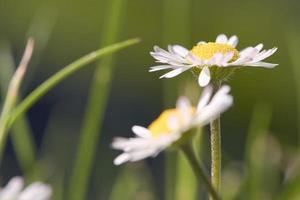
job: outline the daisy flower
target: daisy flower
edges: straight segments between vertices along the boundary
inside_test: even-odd
[[[116,166],[128,161],[132,162],[141,160],[147,157],[154,157],[163,150],[173,145],[174,143],[179,144],[185,136],[192,135],[188,132],[196,127],[205,125],[218,117],[218,116],[232,105],[233,99],[231,95],[229,95],[230,87],[228,86],[223,86],[213,95],[213,88],[209,86],[204,89],[196,108],[191,105],[187,98],[181,97],[177,102],[176,108],[163,111],[159,117],[150,124],[147,128],[140,126],[133,126],[132,129],[136,136],[132,138],[115,138],[112,143],[112,148],[123,151],[124,152],[113,161]]]
[[[149,53],[155,58],[157,63],[163,63],[161,65],[150,67],[150,72],[168,69],[172,70],[159,78],[172,78],[190,69],[191,69],[198,74],[199,72],[198,81],[199,85],[203,87],[209,84],[211,79],[224,80],[231,74],[233,69],[242,66],[272,68],[278,65],[276,64],[263,62],[263,60],[275,53],[277,49],[276,47],[266,50],[262,50],[264,44],[259,44],[253,47],[251,46],[239,51],[236,48],[238,41],[238,37],[234,35],[229,38],[225,34],[218,35],[215,42],[209,42],[201,41],[190,50],[187,49],[179,45],[168,45],[168,51],[164,50],[157,46],[154,46],[154,51]]]
[[[8,183],[5,187],[0,189],[0,200],[49,200],[51,197],[52,191],[51,187],[43,183],[39,182],[35,182],[24,188],[24,180],[20,177],[13,177]]]

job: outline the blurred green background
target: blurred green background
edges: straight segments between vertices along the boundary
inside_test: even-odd
[[[234,98],[234,106],[222,118],[223,131],[222,135],[223,167],[226,173],[235,184],[243,185],[241,179],[252,173],[245,171],[247,150],[256,145],[246,140],[250,134],[253,117],[262,120],[256,125],[269,135],[263,152],[252,153],[258,157],[267,154],[262,159],[263,167],[277,156],[276,165],[278,180],[273,188],[261,189],[264,198],[249,197],[249,199],[271,199],[281,192],[289,165],[294,165],[297,159],[297,148],[300,140],[299,121],[300,85],[299,78],[300,56],[299,0],[254,0],[250,1],[236,0],[219,1],[189,0],[113,0],[62,1],[14,0],[0,0],[0,17],[1,65],[8,63],[3,61],[11,56],[15,63],[19,63],[27,37],[32,36],[36,41],[36,48],[22,87],[22,98],[42,82],[64,66],[87,53],[110,43],[136,37],[142,38],[142,42],[119,52],[114,57],[111,82],[103,123],[96,138],[97,145],[87,182],[86,199],[170,199],[166,193],[177,193],[176,187],[168,191],[165,181],[167,176],[163,153],[154,159],[118,167],[113,165],[112,160],[119,153],[109,148],[113,136],[132,136],[131,126],[137,124],[146,126],[160,113],[163,108],[175,105],[175,100],[180,94],[184,80],[192,80],[192,75],[188,73],[171,80],[158,80],[160,72],[150,74],[147,69],[156,63],[149,54],[155,44],[165,48],[167,44],[180,44],[190,48],[200,40],[213,41],[218,34],[237,35],[240,40],[238,49],[263,43],[266,48],[278,47],[278,51],[267,61],[280,64],[274,69],[250,68],[242,70],[234,74],[229,83],[232,87]],[[74,165],[90,85],[97,62],[72,76],[49,92],[44,98],[31,108],[27,115],[37,149],[35,164],[23,171],[11,139],[8,143],[0,173],[2,185],[12,176],[23,174],[30,180],[43,180],[54,186],[54,199],[68,199],[70,194],[78,191],[70,191],[70,182]],[[108,32],[110,19],[115,14],[120,14],[115,20],[118,28],[112,33]],[[192,186],[186,183],[186,190],[179,191],[185,199],[194,198],[187,196]],[[190,84],[188,93],[198,93],[197,81]],[[271,176],[264,172],[260,183],[267,184]],[[209,148],[208,136],[204,135],[202,149]],[[208,150],[203,150],[203,160],[209,161]],[[110,40],[105,34],[117,34]],[[179,178],[175,169],[171,174]],[[246,199],[238,194],[236,198]]]

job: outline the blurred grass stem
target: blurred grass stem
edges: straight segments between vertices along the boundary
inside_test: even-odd
[[[104,117],[104,113],[106,108],[108,97],[110,93],[111,83],[113,76],[113,65],[115,60],[113,55],[110,55],[101,60],[96,67],[89,91],[88,99],[84,118],[82,128],[80,135],[78,149],[73,172],[71,176],[69,191],[69,199],[76,200],[81,200],[86,199],[86,195],[96,153]],[[103,35],[101,39],[101,45],[106,45],[114,43],[117,39],[119,31],[120,24],[122,17],[122,10],[124,9],[126,1],[124,0],[110,0],[108,6],[106,16],[107,20],[105,24]]]
[[[135,39],[131,39],[121,42],[110,45],[103,48],[90,53],[84,56],[68,65],[52,76],[44,82],[37,88],[28,95],[16,108],[11,114],[9,118],[9,123],[8,121],[7,128],[8,128],[24,113],[41,98],[51,89],[59,83],[70,75],[76,72],[88,64],[94,61],[100,57],[110,54],[127,47],[137,43],[141,40],[136,38]]]
[[[33,39],[28,39],[24,53],[20,63],[11,80],[9,84],[7,93],[3,106],[0,118],[0,161],[1,161],[4,149],[6,139],[9,127],[9,115],[10,113],[13,109],[16,103],[20,88],[21,83],[25,74],[28,64],[31,58],[34,46],[34,42]]]
[[[213,200],[218,200],[220,199],[216,191],[213,186],[210,182],[208,177],[205,172],[205,169],[203,165],[200,161],[198,161],[196,156],[194,152],[191,144],[189,144],[185,146],[182,149],[192,168],[197,177],[198,180],[201,184],[203,180],[203,182],[205,186],[209,192]]]

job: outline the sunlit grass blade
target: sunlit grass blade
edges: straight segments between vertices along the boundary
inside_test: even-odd
[[[76,200],[82,200],[87,198],[85,196],[88,188],[88,183],[90,179],[91,171],[94,161],[100,134],[103,122],[103,117],[106,106],[110,88],[113,72],[114,57],[111,55],[101,60],[96,67],[89,91],[88,101],[85,112],[82,128],[80,135],[78,148],[73,171],[70,182],[69,193],[69,199]],[[106,45],[114,43],[117,39],[118,34],[123,11],[126,0],[110,0],[108,4],[109,7],[105,17],[107,20],[103,29],[103,35],[101,41],[101,45]]]
[[[180,0],[175,3],[171,0],[164,0],[163,5],[163,25],[162,30],[163,42],[162,40],[163,45],[173,44],[177,44],[188,45],[190,41],[191,8],[191,0]],[[165,200],[174,200],[175,188],[179,188],[176,185],[176,178],[177,158],[177,154],[172,154],[166,155],[165,162]],[[174,106],[178,93],[178,80],[172,79],[165,81],[163,86],[164,96],[164,106],[169,107]]]
[[[113,44],[98,50],[90,53],[71,63],[45,81],[37,88],[28,95],[16,108],[9,117],[8,128],[23,114],[30,109],[32,105],[33,105],[41,98],[51,89],[66,78],[79,70],[84,67],[88,64],[103,56],[110,54],[127,47],[137,43],[141,40],[137,39],[131,39],[119,43]]]
[[[265,151],[265,139],[264,139],[268,132],[269,127],[272,114],[271,113],[271,107],[267,104],[260,104],[255,107],[251,120],[246,144],[246,150],[245,155],[247,170],[248,170],[246,182],[244,186],[244,194],[243,198],[250,199],[262,199],[262,185],[263,171]]]
[[[13,75],[8,86],[7,92],[2,109],[0,119],[0,159],[2,158],[2,154],[4,149],[6,139],[8,131],[8,129],[7,131],[9,119],[9,115],[16,104],[19,93],[21,83],[25,74],[28,64],[31,58],[34,46],[34,41],[31,39],[29,39],[26,46],[24,53],[19,65]]]
[[[21,116],[17,123],[12,126],[12,140],[18,161],[19,161],[20,166],[24,173],[28,172],[32,167],[35,160],[35,147],[32,136],[31,130],[27,120],[25,116]],[[4,99],[9,85],[9,81],[13,75],[15,66],[10,48],[10,47],[7,41],[0,41],[0,64],[1,66],[0,71],[1,93],[2,99]]]

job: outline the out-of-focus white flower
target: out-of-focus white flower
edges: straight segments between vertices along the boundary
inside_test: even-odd
[[[184,134],[188,134],[189,130],[199,126],[202,126],[217,118],[218,116],[232,105],[233,99],[231,95],[229,95],[230,87],[228,86],[223,86],[212,96],[213,91],[211,87],[205,88],[199,101],[197,108],[191,106],[189,100],[182,96],[177,102],[176,108],[163,111],[159,117],[150,124],[147,128],[140,126],[133,126],[132,130],[137,136],[133,138],[115,138],[112,143],[112,148],[123,151],[124,152],[113,161],[116,166],[128,161],[134,162],[148,157],[154,157],[159,153],[179,140]]]
[[[168,45],[168,51],[164,50],[157,46],[154,46],[154,51],[149,53],[160,63],[163,63],[163,65],[154,66],[150,68],[150,72],[167,69],[171,69],[171,71],[161,76],[160,78],[171,78],[176,76],[187,70],[194,68],[200,69],[198,80],[199,85],[203,87],[207,85],[211,79],[210,67],[219,67],[223,68],[242,66],[273,68],[278,64],[268,63],[262,61],[276,52],[277,48],[275,47],[268,50],[262,50],[264,44],[259,44],[253,47],[248,47],[240,51],[236,49],[238,42],[238,37],[234,35],[229,38],[226,35],[222,34],[217,37],[215,42],[209,42],[201,41],[189,51],[189,50],[179,45]]]
[[[52,190],[50,186],[40,182],[35,182],[24,188],[24,182],[23,178],[19,177],[14,177],[8,182],[6,186],[0,189],[0,200],[50,200],[52,192]]]

